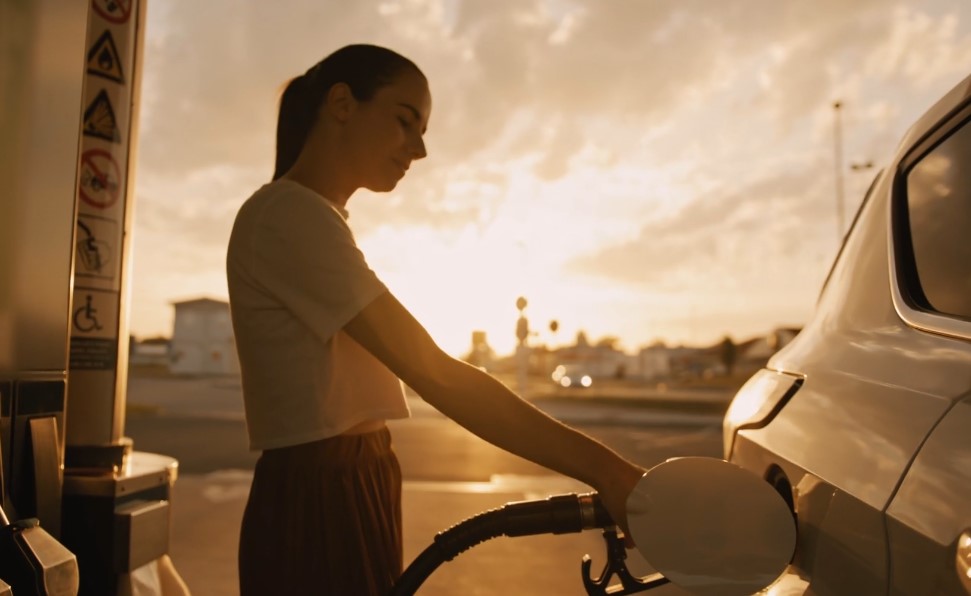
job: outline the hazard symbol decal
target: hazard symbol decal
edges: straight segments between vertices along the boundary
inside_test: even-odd
[[[102,89],[84,112],[83,134],[118,143],[120,139],[120,133],[117,126],[117,120],[106,91]]]
[[[87,56],[87,73],[105,78],[120,83],[124,83],[124,76],[122,71],[121,60],[115,43],[110,31],[105,30],[89,50]]]
[[[109,279],[113,278],[115,245],[118,241],[117,223],[105,218],[81,214],[77,220],[76,259],[76,275],[86,277],[95,277]]]
[[[101,149],[91,149],[82,153],[80,166],[79,197],[86,204],[99,209],[107,209],[116,203],[120,195],[120,184],[121,174],[118,165],[109,153]]]
[[[96,12],[107,21],[117,24],[122,24],[127,22],[131,14],[132,6],[132,0],[93,0],[93,7]]]

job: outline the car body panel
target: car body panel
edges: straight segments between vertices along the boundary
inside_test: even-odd
[[[874,181],[820,294],[815,314],[797,337],[769,360],[768,369],[803,378],[802,385],[763,427],[739,429],[728,453],[732,461],[767,478],[791,503],[798,521],[798,550],[785,576],[767,594],[966,594],[955,569],[958,536],[971,528],[971,365],[971,321],[949,322],[902,300],[894,255],[899,248],[893,221],[894,203],[905,199],[907,167],[945,133],[970,115],[971,77],[967,78],[933,107],[908,131],[892,163]]]
[[[888,564],[885,547],[882,514],[859,499],[797,466],[785,461],[762,446],[752,434],[759,431],[740,431],[731,461],[751,470],[780,468],[785,476],[793,482],[792,497],[797,515],[797,529],[798,537],[796,554],[785,574],[804,579],[804,583],[789,583],[786,591],[770,593],[793,593],[793,586],[802,585],[809,590],[805,593],[828,594],[864,594],[885,593]],[[834,590],[834,586],[841,586],[839,591]]]
[[[907,474],[887,512],[891,559],[897,561],[910,561],[907,565],[894,565],[892,569],[892,594],[963,594],[955,565],[956,543],[961,533],[971,528],[971,444],[967,437],[971,431],[971,396],[967,396],[950,410],[925,443]]]
[[[876,509],[885,508],[901,476],[926,435],[950,405],[950,399],[964,393],[967,388],[951,381],[960,369],[968,370],[968,362],[957,349],[953,361],[925,358],[929,352],[941,352],[943,343],[956,341],[914,330],[901,324],[889,294],[889,268],[887,255],[888,205],[882,198],[889,192],[890,176],[884,176],[867,202],[820,299],[817,315],[795,340],[769,361],[769,368],[805,376],[804,385],[760,435],[767,449],[800,464],[822,479],[839,481],[839,486]],[[915,363],[930,362],[941,370],[924,370],[919,378],[914,378]]]

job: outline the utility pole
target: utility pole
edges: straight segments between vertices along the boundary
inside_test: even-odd
[[[844,195],[843,172],[842,138],[841,123],[841,109],[842,105],[840,101],[836,101],[833,105],[834,111],[834,143],[835,165],[836,204],[837,218],[837,241],[841,246],[844,232]]]
[[[516,334],[518,342],[516,348],[517,376],[517,388],[518,392],[521,396],[525,395],[528,379],[529,347],[528,349],[529,326],[524,311],[528,303],[525,297],[521,296],[517,298],[516,305],[519,312],[516,328]]]

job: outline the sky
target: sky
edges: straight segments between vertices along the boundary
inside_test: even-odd
[[[272,173],[277,102],[284,83],[346,43],[372,43],[392,48],[416,62],[429,80],[434,105],[425,139],[428,152],[390,194],[357,192],[348,203],[351,227],[371,267],[446,351],[458,355],[470,348],[472,330],[484,330],[493,349],[506,354],[515,346],[516,298],[526,296],[532,344],[567,345],[582,331],[593,341],[612,336],[629,352],[661,340],[671,346],[712,344],[727,335],[738,341],[807,323],[843,233],[873,177],[889,160],[903,133],[935,100],[971,73],[971,4],[964,0],[446,0],[371,1],[148,0],[135,191],[130,322],[136,338],[172,334],[173,302],[201,297],[226,299],[225,251],[236,210]],[[842,182],[843,215],[838,215],[839,178]]]

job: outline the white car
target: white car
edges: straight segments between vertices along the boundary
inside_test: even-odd
[[[563,365],[558,365],[554,370],[551,376],[553,382],[564,388],[588,388],[592,386],[593,380],[591,373],[586,366],[578,364],[567,364]]]
[[[797,550],[783,578],[767,591],[771,594],[833,594],[858,595],[971,594],[971,80],[970,76],[938,102],[908,131],[889,166],[876,177],[822,289],[814,316],[804,329],[737,393],[724,419],[724,458],[765,477],[787,501],[798,524]]]

